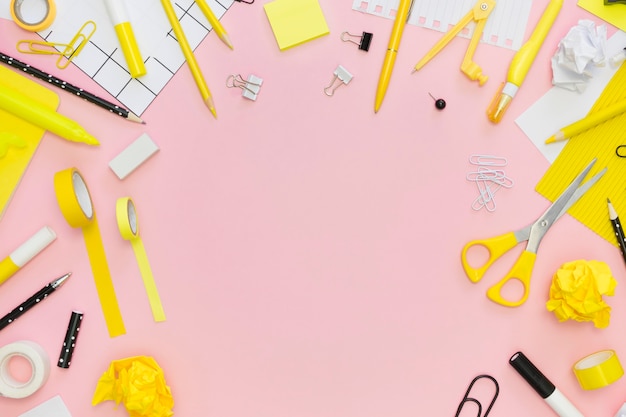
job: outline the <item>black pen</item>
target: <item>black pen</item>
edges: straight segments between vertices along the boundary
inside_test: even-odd
[[[607,198],[608,209],[609,213],[609,218],[612,224],[614,232],[616,237],[623,257],[626,263],[626,237],[623,230],[619,217],[610,200]]]
[[[71,273],[68,273],[49,283],[36,293],[6,315],[0,319],[0,330],[6,327],[23,314],[44,299],[62,285],[70,277]]]
[[[38,79],[45,81],[54,86],[77,96],[108,111],[131,121],[139,123],[145,123],[139,117],[130,111],[123,107],[103,99],[93,94],[56,77],[52,75],[14,58],[0,51],[0,61]]]

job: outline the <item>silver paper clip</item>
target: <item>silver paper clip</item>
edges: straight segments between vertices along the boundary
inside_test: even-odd
[[[359,50],[368,51],[374,34],[367,32],[363,31],[361,36],[352,34],[344,30],[341,35],[341,40],[345,42],[349,42],[353,43],[357,45]],[[359,42],[357,42],[351,38],[359,38]]]
[[[242,89],[242,96],[250,100],[255,101],[262,85],[263,81],[264,80],[252,74],[248,76],[247,80],[244,80],[239,74],[235,74],[229,76],[226,81],[226,86],[230,88],[236,87]]]
[[[328,96],[332,96],[337,88],[344,84],[346,85],[353,79],[353,75],[346,70],[343,66],[339,65],[334,72],[334,76],[332,82],[324,89],[324,93]]]

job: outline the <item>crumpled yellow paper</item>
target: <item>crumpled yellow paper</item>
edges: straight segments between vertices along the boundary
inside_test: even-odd
[[[572,319],[580,322],[592,320],[596,328],[606,328],[609,323],[611,307],[603,301],[602,296],[607,295],[612,296],[617,283],[613,277],[610,269],[606,263],[599,261],[578,260],[563,264],[554,275],[549,294],[549,300],[546,304],[547,309],[555,314],[560,322]]]
[[[108,369],[99,380],[92,401],[92,405],[96,405],[104,401],[111,400],[115,401],[117,406],[122,402],[129,413],[130,417],[169,417],[173,415],[172,408],[174,404],[170,388],[166,385],[163,371],[152,357],[142,356],[137,356],[113,361]]]

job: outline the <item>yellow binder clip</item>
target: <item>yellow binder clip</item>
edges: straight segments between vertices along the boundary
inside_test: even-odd
[[[477,22],[466,53],[461,64],[461,71],[473,81],[477,80],[481,86],[487,81],[488,77],[482,74],[482,70],[472,59],[481,37],[488,17],[492,11],[496,4],[495,0],[479,0],[467,14],[435,44],[435,45],[415,66],[413,72],[418,71],[435,56],[464,28],[472,21]]]

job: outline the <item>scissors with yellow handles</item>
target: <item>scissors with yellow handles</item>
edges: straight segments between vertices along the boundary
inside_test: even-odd
[[[530,286],[530,281],[537,254],[538,248],[542,239],[553,224],[600,179],[608,168],[604,168],[583,184],[581,184],[597,160],[595,158],[572,182],[553,203],[536,221],[521,229],[488,239],[474,240],[466,244],[462,251],[462,261],[463,267],[469,279],[475,283],[482,279],[487,270],[497,259],[520,243],[527,241],[526,247],[505,277],[487,290],[487,297],[491,300],[506,307],[517,307],[524,303],[528,298]],[[468,251],[475,247],[482,247],[488,250],[489,256],[485,263],[477,267],[472,266],[468,261]],[[516,300],[506,299],[502,293],[502,288],[513,279],[519,281],[523,287],[523,292],[520,298]]]

